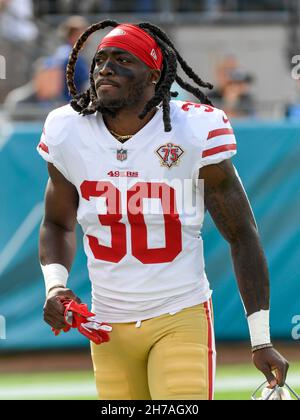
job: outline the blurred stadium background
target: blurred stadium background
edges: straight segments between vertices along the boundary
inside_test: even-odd
[[[42,319],[44,288],[38,261],[37,246],[38,231],[43,212],[43,194],[47,178],[46,167],[35,151],[46,114],[69,99],[64,84],[64,70],[71,45],[87,24],[108,18],[124,21],[152,21],[166,30],[184,57],[204,80],[212,81],[216,87],[210,95],[216,106],[223,107],[231,118],[238,139],[239,152],[235,161],[254,209],[270,267],[272,290],[271,332],[279,348],[292,362],[288,382],[300,392],[300,296],[299,291],[300,269],[300,84],[297,66],[300,61],[300,2],[295,0],[117,0],[0,0],[0,265],[0,399],[95,399],[95,392],[88,345],[85,339],[71,332],[56,339]],[[264,379],[250,363],[247,326],[233,275],[228,248],[208,218],[203,231],[207,270],[214,292],[216,334],[218,343],[217,399],[249,399],[251,391]],[[90,303],[90,290],[81,240],[81,233],[78,229],[78,253],[71,274],[70,287],[86,302]],[[83,89],[87,82],[89,62],[101,34],[97,33],[90,41],[79,62],[76,77],[77,86]],[[179,98],[185,100],[193,99],[179,90]]]

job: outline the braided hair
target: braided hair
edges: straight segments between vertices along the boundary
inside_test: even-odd
[[[160,79],[155,88],[155,94],[146,104],[143,110],[139,116],[141,120],[153,109],[162,103],[164,127],[166,132],[172,131],[170,115],[170,103],[171,97],[175,97],[179,94],[176,92],[171,92],[171,86],[175,80],[181,88],[193,94],[202,104],[213,105],[207,97],[199,88],[200,87],[211,89],[214,87],[211,84],[203,81],[184,60],[164,31],[158,27],[150,23],[145,22],[135,25],[145,31],[156,41],[162,52],[163,56],[163,66]],[[100,106],[97,95],[93,75],[96,63],[94,58],[91,65],[89,77],[90,82],[90,86],[84,93],[78,93],[74,81],[74,75],[76,62],[80,51],[91,34],[99,30],[109,27],[115,28],[120,24],[112,20],[105,20],[98,23],[91,25],[79,38],[72,49],[67,67],[66,73],[67,83],[70,94],[73,99],[69,102],[74,110],[83,115],[93,114],[97,111],[108,114],[114,115],[113,112]],[[185,73],[197,86],[193,86],[177,75],[177,64],[178,62]]]

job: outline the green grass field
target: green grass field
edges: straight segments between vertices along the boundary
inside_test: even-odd
[[[96,399],[95,385],[92,372],[48,372],[44,373],[8,374],[0,375],[0,400],[7,399],[15,400],[18,399],[47,399],[56,400],[60,399],[75,400],[89,400]],[[239,365],[229,366],[218,366],[217,373],[216,389],[215,400],[249,400],[252,392],[263,380],[263,376],[259,374],[252,365]],[[293,386],[296,391],[300,394],[300,363],[296,363],[292,365],[288,379],[288,383]]]

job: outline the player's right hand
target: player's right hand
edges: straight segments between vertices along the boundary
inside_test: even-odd
[[[46,301],[44,307],[44,321],[49,324],[53,328],[59,330],[65,328],[66,324],[64,318],[65,307],[62,302],[64,299],[68,299],[76,301],[77,303],[81,303],[81,301],[70,289],[61,287],[57,287],[49,291],[48,296],[47,294]]]

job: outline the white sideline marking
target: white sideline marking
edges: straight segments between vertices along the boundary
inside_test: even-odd
[[[3,384],[0,388],[0,399],[21,399],[52,398],[85,397],[96,398],[96,389],[94,381],[71,381],[67,383],[62,381],[61,382],[48,384],[43,383],[30,385],[26,384],[22,386],[9,385],[4,388]],[[261,377],[257,378],[257,376],[250,376],[242,378],[235,378],[234,376],[231,378],[219,378],[216,382],[216,392],[223,392],[248,391],[250,400],[250,395],[258,386],[263,380]],[[288,384],[293,387],[300,387],[300,374],[290,374],[288,377]]]
[[[41,219],[43,214],[44,208],[44,204],[45,203],[41,202],[36,205],[33,208],[18,228],[15,233],[7,244],[4,249],[0,255],[0,276],[25,242],[34,229]]]
[[[263,383],[265,379],[262,375],[257,376],[253,375],[254,376],[249,376],[241,378],[229,377],[217,379],[216,384],[216,391],[220,392],[237,391],[245,391],[250,390],[254,391],[254,389],[258,387],[261,383]],[[287,383],[293,387],[300,387],[300,373],[296,374],[289,374],[287,379]]]
[[[6,387],[0,386],[0,399],[8,399],[43,398],[49,398],[54,397],[58,398],[77,397],[89,397],[96,396],[96,390],[94,382],[85,382],[85,383],[77,381],[78,382],[62,383],[63,382],[58,383],[30,385],[26,384],[22,386],[17,386],[9,385]]]

